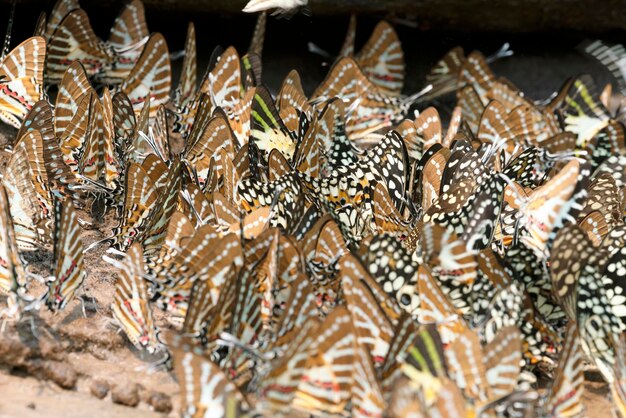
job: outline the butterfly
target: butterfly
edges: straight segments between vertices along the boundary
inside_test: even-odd
[[[148,296],[147,282],[144,278],[145,268],[143,252],[139,244],[135,242],[119,260],[106,256],[104,260],[111,264],[118,270],[115,287],[114,299],[111,307],[114,317],[119,323],[129,339],[137,349],[146,350],[151,354],[162,346],[158,339],[156,327],[154,323],[153,315]]]
[[[289,17],[295,13],[301,8],[306,6],[308,4],[308,0],[249,0],[248,2],[242,11],[246,13],[252,13],[264,11],[272,9],[276,9],[273,13],[273,15],[285,16]]]
[[[582,416],[585,408],[582,401],[584,382],[584,365],[578,331],[573,323],[569,323],[566,329],[563,346],[555,376],[549,389],[543,408],[546,413],[555,416]]]
[[[49,309],[54,311],[63,309],[72,299],[86,277],[83,256],[83,246],[80,236],[81,230],[78,223],[78,217],[71,201],[55,198],[54,202],[55,212],[55,221],[53,247],[54,273],[51,279],[47,282],[48,290],[45,295],[45,302]]]
[[[147,41],[150,35],[146,21],[143,3],[139,0],[134,0],[126,5],[115,20],[110,32],[109,38],[106,44],[110,51],[112,59],[97,77],[99,81],[111,84],[120,84],[129,74],[138,60]]]
[[[584,42],[581,46],[584,52],[599,61],[609,70],[618,84],[618,88],[622,94],[626,91],[626,77],[624,65],[624,58],[626,55],[626,51],[623,45],[619,44],[612,45],[600,40],[595,40],[588,42]]]
[[[18,299],[19,293],[23,294],[25,292],[26,276],[23,263],[18,253],[17,241],[10,211],[8,196],[4,186],[0,184],[0,222],[2,227],[0,231],[0,292],[5,295],[9,295],[9,308],[14,309],[18,307]]]
[[[41,135],[43,146],[43,163],[48,176],[49,184],[50,189],[59,193],[64,196],[71,196],[74,203],[77,207],[85,207],[86,194],[77,187],[82,183],[64,162],[63,154],[59,146],[59,142],[55,133],[54,122],[54,117],[52,107],[46,100],[41,100],[35,104],[26,117],[16,137],[21,138],[28,132],[36,131]]]
[[[385,21],[381,21],[376,26],[369,39],[359,52],[355,55],[355,59],[362,69],[367,78],[383,92],[396,95],[401,93],[404,82],[404,75],[405,69],[404,56],[397,33],[391,25]]]
[[[372,289],[359,276],[367,274],[357,260],[348,256],[344,256],[340,263],[342,293],[353,319],[358,344],[363,346],[368,356],[374,364],[382,364],[388,351],[390,341],[393,335],[393,324],[381,306],[389,305],[389,302],[382,302],[377,299],[384,295],[380,290]]]
[[[176,100],[178,107],[184,109],[188,102],[193,99],[197,88],[197,73],[196,40],[195,27],[193,23],[189,23],[185,45],[185,55],[183,60],[182,69],[179,82],[175,94]]]
[[[349,110],[346,122],[346,130],[350,138],[362,138],[373,132],[401,121],[407,113],[412,104],[422,93],[417,93],[411,96],[393,96],[379,90],[366,76],[353,58],[345,57],[336,61],[325,78],[312,95],[314,104],[324,103],[335,97],[342,99]]]
[[[72,11],[76,9],[80,8],[79,2],[76,0],[57,0],[54,5],[50,15],[50,18],[46,21],[44,13],[43,25],[42,23],[43,30],[42,37],[43,35],[48,41],[52,35],[59,25],[63,19],[65,17]]]
[[[128,97],[135,111],[139,111],[149,96],[151,105],[150,112],[151,117],[155,117],[158,106],[168,103],[171,89],[171,67],[168,48],[164,37],[160,33],[155,33],[150,36],[145,45],[141,54],[127,76],[121,84],[120,88]]]
[[[352,365],[355,361],[356,353],[356,337],[351,316],[347,308],[339,306],[332,310],[316,333],[315,344],[311,349],[304,364],[304,371],[293,399],[292,404],[293,409],[303,411],[315,411],[319,413],[339,413],[344,410],[351,398],[351,392],[353,381]]]
[[[195,281],[200,280],[207,282],[205,292],[210,292],[212,305],[217,302],[220,287],[226,280],[231,264],[240,267],[243,263],[243,258],[241,244],[238,236],[234,234],[226,234],[221,238],[213,226],[208,224],[201,227],[187,240],[186,244],[169,263],[156,265],[151,275],[154,276],[153,281],[159,294],[157,297],[159,305],[164,309],[170,310],[184,317],[188,307],[189,296]]]
[[[610,265],[608,262],[610,255],[606,250],[596,249],[587,237],[586,233],[575,224],[558,231],[550,261],[550,270],[554,291],[569,318],[578,325],[583,349],[594,360],[602,374],[611,378],[615,355],[613,336],[621,333],[624,325],[622,319],[613,312],[609,291],[620,299],[613,286],[616,282],[610,279],[605,286],[599,286]],[[577,261],[565,259],[564,255],[578,253]],[[621,304],[616,306],[616,311],[621,312]],[[612,270],[617,267],[614,263]]]
[[[572,159],[558,174],[539,188],[534,190],[527,198],[522,197],[522,205],[520,209],[521,218],[520,222],[524,229],[520,239],[524,243],[539,254],[545,256],[546,248],[550,246],[558,229],[569,219],[577,214],[581,209],[581,200],[586,193],[585,185],[588,181],[588,166]]]
[[[253,100],[251,117],[252,121],[251,130],[251,141],[259,150],[266,162],[271,150],[276,149],[280,151],[286,159],[291,159],[294,155],[296,143],[296,139],[292,133],[287,128],[279,115],[272,98],[267,89],[263,87],[257,87],[255,93]]]
[[[407,251],[402,247],[402,243],[395,237],[383,234],[373,236],[369,244],[364,260],[369,272],[376,282],[380,284],[386,293],[395,298],[400,307],[411,314],[415,314],[420,306],[420,298],[417,286],[417,270],[418,266]]]
[[[16,238],[21,248],[32,249],[39,243],[49,242],[51,238],[51,232],[53,220],[53,208],[52,197],[49,186],[48,175],[44,163],[44,149],[42,135],[37,131],[31,131],[24,134],[18,141],[8,162],[3,181],[9,198],[11,213],[16,230]]]
[[[63,137],[67,128],[78,109],[81,99],[93,89],[84,66],[78,61],[73,61],[65,72],[59,85],[56,100],[54,107],[54,127],[57,135]]]
[[[169,168],[161,162],[165,169],[152,171],[151,166],[153,159],[149,159],[142,164],[131,162],[127,167],[124,178],[125,182],[124,190],[125,190],[121,211],[122,215],[117,225],[113,230],[113,236],[92,243],[85,251],[88,251],[103,243],[111,243],[120,251],[127,250],[134,242],[141,243],[145,257],[151,257],[156,255],[167,233],[167,226],[171,216],[176,208],[178,192],[181,185],[181,178],[180,174],[181,166],[179,161],[175,162]]]
[[[426,83],[432,85],[432,90],[422,97],[422,101],[432,100],[440,96],[456,91],[459,86],[460,73],[466,59],[463,49],[460,47],[455,47],[444,55],[432,68],[426,77]]]
[[[46,81],[55,84],[60,82],[67,68],[76,60],[80,60],[89,76],[96,76],[112,59],[111,54],[104,44],[95,34],[90,24],[88,16],[84,10],[76,8],[64,16],[50,37],[48,42],[46,66]]]
[[[236,387],[219,367],[204,356],[202,352],[189,337],[177,334],[169,330],[165,337],[172,352],[174,373],[182,388],[180,413],[182,417],[191,417],[228,416],[232,413],[236,416],[240,416],[240,408],[246,408],[246,400]]]
[[[263,49],[266,28],[267,14],[266,12],[261,12],[258,16],[254,31],[252,37],[250,45],[248,49],[248,54],[254,54],[261,58]]]
[[[46,41],[41,37],[32,37],[23,42],[11,51],[4,59],[0,65],[0,120],[14,127],[19,129],[27,114],[37,102],[43,98],[44,68],[46,64]]]

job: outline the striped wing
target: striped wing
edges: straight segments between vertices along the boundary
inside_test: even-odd
[[[75,9],[62,20],[50,39],[48,46],[48,57],[46,65],[46,80],[51,83],[60,83],[67,68],[76,60],[80,60],[89,76],[93,76],[99,73],[111,60],[111,56],[102,42],[95,34],[90,24],[89,19],[85,11],[81,9]]]
[[[200,279],[208,281],[211,295],[212,303],[216,303],[219,295],[219,289],[224,285],[228,273],[227,268],[232,264],[240,266],[243,262],[241,244],[237,235],[229,234],[220,238],[212,225],[204,225],[198,229],[194,235],[187,243],[185,247],[174,259],[169,265],[154,270],[157,280],[164,288],[160,303],[163,308],[184,315],[187,311],[190,292],[195,281]]]
[[[584,389],[584,360],[577,329],[574,323],[570,322],[566,330],[563,347],[558,365],[556,369],[556,375],[550,387],[544,408],[546,415],[562,417],[578,417],[582,416],[584,412],[584,408],[582,400]]]
[[[0,183],[0,293],[7,295],[17,292],[18,288],[25,284],[25,271],[17,251],[17,243],[10,210],[8,196],[4,186]]]
[[[201,93],[208,93],[212,101],[213,107],[232,108],[240,101],[242,95],[241,88],[241,65],[240,58],[234,47],[229,47],[218,57],[214,67],[210,71],[203,79],[200,88]]]
[[[483,360],[483,352],[479,337],[475,332],[469,329],[465,329],[459,336],[445,353],[450,375],[453,380],[463,392],[465,396],[475,401],[484,402],[491,398],[485,367]]]
[[[46,57],[46,43],[43,37],[31,37],[19,45],[9,53],[0,65],[0,120],[18,129],[26,115],[38,101],[43,98],[43,74]]]
[[[261,57],[263,49],[265,37],[267,14],[266,12],[261,12],[258,16],[257,20],[253,34],[250,45],[248,49],[248,53],[253,53]]]
[[[105,146],[104,123],[104,115],[102,105],[96,94],[92,93],[89,108],[89,115],[84,147],[78,161],[78,169],[81,174],[95,182],[104,181],[105,175]]]
[[[357,350],[356,360],[354,366],[354,383],[352,387],[352,396],[351,401],[352,405],[352,416],[357,417],[371,417],[382,418],[386,405],[383,396],[383,392],[377,379],[374,367],[374,363],[368,353],[367,349],[361,345]]]
[[[370,81],[380,88],[381,91],[394,95],[400,95],[404,82],[405,65],[404,60],[404,56],[399,38],[393,27],[385,21],[381,21],[375,28],[371,36],[359,53],[354,57],[357,61]]]
[[[262,153],[266,163],[273,148],[279,150],[287,159],[291,159],[294,155],[296,144],[291,132],[286,127],[278,113],[270,93],[265,87],[259,85],[256,89],[252,105],[252,113],[251,140]]]
[[[48,41],[63,19],[72,11],[80,7],[78,0],[57,0],[53,8],[49,19],[48,20],[45,31],[45,37]]]
[[[135,347],[141,350],[145,349],[153,353],[159,344],[154,323],[147,290],[147,284],[144,278],[145,270],[143,253],[138,243],[131,246],[121,261],[108,258],[105,259],[118,269],[115,287],[114,299],[112,306],[113,315]]]
[[[404,353],[399,354],[399,360],[402,364],[402,369],[405,374],[417,383],[426,375],[432,377],[445,377],[447,374],[447,367],[444,354],[443,344],[435,326],[431,325],[427,325],[421,327],[417,334],[413,338],[412,344],[408,347]]]
[[[141,109],[148,96],[150,97],[151,108],[150,113],[152,118],[155,115],[159,105],[168,103],[171,87],[171,68],[168,48],[164,37],[159,33],[155,33],[150,36],[138,60],[128,76],[120,86],[121,91],[127,94],[136,112]]]
[[[118,142],[115,134],[113,102],[109,88],[105,86],[102,97],[102,110],[103,126],[102,149],[104,161],[104,180],[107,187],[114,189],[118,187],[120,183],[120,177],[123,173],[124,153],[117,144]]]
[[[461,70],[465,60],[465,55],[462,47],[455,47],[437,62],[426,77],[426,82],[433,86],[432,90],[425,96],[431,99],[438,97],[457,90]]]
[[[580,76],[572,81],[567,87],[569,87],[565,93],[565,98],[557,110],[563,118],[566,131],[572,132],[577,135],[577,145],[583,147],[587,145],[595,135],[608,125],[610,118],[610,113],[599,100],[593,79],[589,76]]]
[[[56,133],[59,137],[65,137],[65,131],[77,111],[82,98],[93,89],[88,79],[88,76],[82,64],[78,61],[74,61],[67,69],[59,86],[54,109],[54,125]]]
[[[425,266],[420,266],[417,273],[417,277],[418,289],[420,297],[420,308],[418,311],[418,317],[422,323],[429,324],[436,324],[440,332],[441,337],[445,343],[450,343],[457,339],[465,327],[464,321],[460,316],[456,308],[434,278],[429,268]],[[454,292],[454,296],[460,292]]]
[[[116,19],[111,29],[108,42],[114,48],[118,50],[123,50],[136,44],[141,42],[145,38],[149,36],[149,32],[146,21],[144,7],[142,1],[138,0],[133,0],[125,6],[121,13]]]
[[[356,358],[356,337],[349,311],[344,307],[337,307],[328,315],[318,331],[314,349],[310,353],[305,365],[305,369],[293,401],[293,405],[295,409],[322,414],[341,413],[350,401],[353,382],[352,368]]]
[[[626,50],[623,45],[620,44],[610,45],[599,40],[596,40],[585,45],[584,46],[584,52],[595,58],[610,71],[617,82],[619,89],[622,94],[626,94]]]
[[[158,198],[158,191],[154,184],[143,168],[139,164],[131,163],[127,169],[125,176],[125,194],[122,215],[119,225],[113,230],[116,237],[116,242],[120,249],[128,249],[136,237],[150,220],[148,218],[155,203]]]
[[[340,269],[342,276],[342,288],[347,307],[351,314],[359,345],[363,347],[370,356],[375,365],[383,362],[389,349],[389,344],[393,335],[393,328],[391,322],[386,316],[372,292],[360,277],[369,274],[354,257],[344,256],[340,265]]]
[[[484,56],[479,51],[473,51],[468,55],[466,60],[463,64],[460,73],[460,86],[470,85],[474,88],[481,100],[485,100],[487,92],[491,91],[495,77],[488,64]]]
[[[187,32],[187,36],[185,46],[185,55],[183,60],[182,69],[179,82],[176,93],[177,101],[177,105],[182,108],[194,97],[197,87],[197,78],[196,35],[193,23],[189,23]]]
[[[179,193],[181,186],[182,179],[180,162],[173,163],[163,181],[163,185],[159,190],[158,197],[154,204],[149,210],[148,218],[149,224],[134,238],[142,243],[145,257],[153,257],[158,253],[167,233],[167,228],[172,214],[176,208]]]
[[[137,122],[133,107],[131,102],[127,95],[121,92],[117,92],[112,98],[113,124],[113,128],[116,147],[121,151],[121,155],[126,154],[126,146],[129,144],[136,134]]]
[[[113,84],[119,84],[127,77],[140,57],[141,54],[150,34],[146,22],[143,3],[139,0],[134,0],[127,4],[116,19],[111,29],[107,45],[111,48],[113,58],[109,65],[105,68],[101,78],[107,82]]]
[[[29,248],[37,242],[47,242],[51,236],[53,203],[49,190],[49,182],[44,163],[42,135],[37,131],[32,131],[25,134],[18,142],[8,163],[4,177],[4,182],[9,198],[13,220],[16,227],[17,237],[20,247]]]
[[[184,418],[198,418],[225,417],[227,412],[229,400],[233,400],[238,404],[244,404],[243,397],[236,387],[218,366],[203,356],[201,349],[195,346],[195,342],[191,338],[169,332],[167,336],[168,344],[172,352],[174,373],[181,386],[181,397],[180,416]]]
[[[497,400],[508,395],[514,391],[517,386],[520,373],[520,362],[522,358],[522,336],[519,330],[515,327],[509,326],[501,329],[496,336],[495,339],[485,346],[483,350],[484,354],[482,360],[485,366],[487,381],[490,388],[491,396]]]
[[[48,291],[46,295],[46,304],[52,311],[61,310],[71,301],[86,276],[83,258],[83,246],[80,236],[81,229],[78,223],[78,218],[71,200],[62,201],[55,198],[55,212],[54,249],[53,257],[55,263],[54,280],[48,283]]]
[[[211,159],[216,164],[222,164],[220,149],[226,150],[231,159],[235,156],[235,137],[224,114],[218,113],[216,116],[210,119],[203,132],[194,143],[189,144],[189,148],[185,153],[185,158],[192,166],[195,169],[200,185],[205,184],[211,164]]]
[[[544,254],[548,245],[552,242],[559,227],[574,216],[582,209],[579,195],[589,172],[587,167],[576,160],[572,160],[560,170],[558,174],[532,193],[527,204],[522,207],[523,224],[528,234],[522,236],[521,241],[540,254]],[[583,197],[587,192],[582,189]]]
[[[292,334],[287,334],[290,338],[289,344],[283,355],[277,358],[270,366],[270,370],[263,380],[261,385],[262,403],[264,410],[278,412],[287,410],[295,395],[302,377],[306,372],[306,364],[311,350],[316,348],[316,337],[321,327],[318,319],[312,318],[303,324],[301,328],[296,328]]]
[[[27,132],[38,131],[41,135],[43,143],[43,147],[44,164],[47,171],[51,189],[57,191],[66,196],[72,196],[76,205],[84,206],[84,193],[75,189],[73,191],[70,187],[77,184],[77,180],[71,170],[64,162],[64,155],[61,151],[57,137],[54,130],[52,107],[45,99],[37,102],[27,116],[18,133],[17,138],[23,137]]]

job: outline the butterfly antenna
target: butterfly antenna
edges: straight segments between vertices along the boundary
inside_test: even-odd
[[[513,50],[510,49],[510,43],[506,42],[492,55],[486,58],[486,63],[490,64],[497,60],[501,58],[512,56],[514,54]]]
[[[184,50],[175,51],[171,53],[170,54],[170,60],[172,61],[176,61],[181,59],[184,58],[185,54],[185,50],[183,49]]]
[[[409,107],[416,102],[423,96],[430,92],[433,88],[433,84],[429,84],[426,86],[421,90],[403,99],[402,100],[402,106],[400,107],[406,107],[408,110],[408,106]]]
[[[10,47],[12,31],[14,16],[17,0],[13,0],[12,3],[11,11],[9,15],[9,19],[8,21],[2,53],[0,60],[3,61],[10,51]]]
[[[335,57],[325,50],[319,47],[319,46],[312,42],[308,42],[307,45],[308,51],[313,54],[318,55],[326,59],[333,60],[334,60]]]

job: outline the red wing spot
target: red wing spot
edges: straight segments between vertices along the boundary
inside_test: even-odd
[[[33,107],[32,106],[26,99],[15,92],[12,91],[7,84],[2,84],[0,88],[1,93],[2,92],[13,99],[14,99],[29,110]]]

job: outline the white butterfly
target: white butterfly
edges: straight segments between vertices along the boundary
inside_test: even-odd
[[[242,12],[251,13],[265,11],[271,9],[276,9],[273,15],[281,14],[280,15],[286,14],[290,15],[296,12],[299,7],[304,7],[308,4],[308,0],[250,0],[244,8]]]

